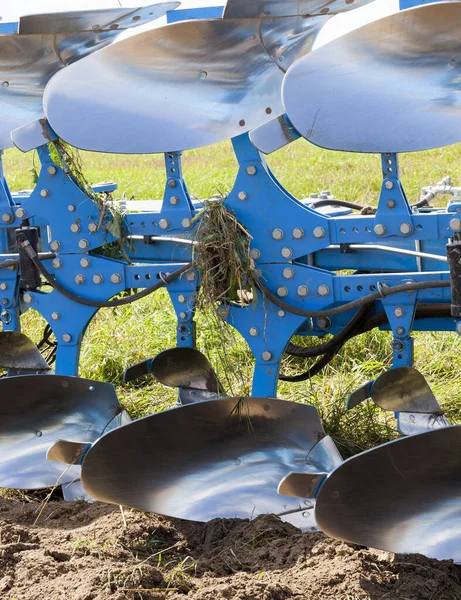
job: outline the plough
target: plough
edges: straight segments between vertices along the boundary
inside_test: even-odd
[[[331,17],[370,4],[369,0],[230,0],[222,7],[187,9],[172,1],[135,9],[101,8],[91,11],[26,16],[0,30],[0,146],[37,151],[42,169],[31,193],[10,193],[6,176],[0,171],[0,299],[1,305],[0,366],[6,373],[0,380],[0,486],[31,489],[62,485],[66,499],[86,494],[92,498],[186,519],[247,518],[272,512],[304,529],[319,528],[331,537],[396,552],[422,552],[433,558],[461,560],[459,526],[460,513],[461,427],[449,422],[423,376],[413,366],[413,330],[461,332],[461,192],[449,178],[424,188],[420,202],[411,206],[399,177],[398,153],[441,147],[461,141],[460,64],[461,2],[401,0],[399,10],[316,48],[316,37]],[[202,280],[195,234],[206,213],[189,193],[181,169],[182,151],[230,139],[240,168],[232,191],[220,202],[251,236],[247,260],[260,279],[250,293],[244,280],[236,300],[223,297],[218,314],[245,338],[256,361],[251,396],[237,399],[226,392],[205,356],[195,348],[195,313]],[[280,367],[284,354],[320,358],[313,370],[293,380],[308,378],[327,364],[349,339],[377,326],[392,331],[393,368],[350,395],[349,410],[368,399],[395,415],[401,438],[343,461],[314,407],[276,398]],[[147,374],[178,390],[178,407],[132,422],[110,384],[78,378],[79,353],[85,330],[99,308],[126,305],[161,288],[167,288],[177,316],[177,347],[145,360],[125,372],[126,382]],[[383,179],[376,210],[336,198],[328,190],[307,199],[294,198],[275,178],[263,157],[301,137],[329,150],[380,153]],[[125,203],[121,226],[112,205],[97,195],[115,190],[113,183],[90,188],[69,172],[63,142],[84,150],[118,153],[164,153],[167,180],[162,201]],[[20,330],[20,316],[31,307],[44,317],[57,338],[55,371]],[[165,16],[167,22],[115,42],[120,31]],[[324,337],[334,336],[319,346],[301,348],[291,341],[295,335]],[[118,257],[102,251],[117,244],[120,226],[130,243]],[[448,196],[446,208],[430,207],[436,194]],[[143,290],[128,296],[119,293],[132,288]],[[50,294],[41,290],[44,281],[54,289]]]

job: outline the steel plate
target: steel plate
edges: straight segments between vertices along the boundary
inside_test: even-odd
[[[455,426],[397,440],[363,453],[346,461],[328,477],[318,493],[316,507],[316,518],[319,526],[328,536],[349,542],[397,553],[422,553],[432,558],[461,560],[461,426]]]
[[[46,88],[44,99],[45,111],[52,127],[63,139],[77,147],[93,151],[127,153],[145,153],[166,152],[198,147],[228,139],[257,127],[283,112],[281,89],[284,72],[295,59],[309,52],[324,19],[304,19],[299,16],[262,23],[256,20],[201,20],[176,23],[138,34],[109,47],[57,74]],[[111,89],[111,94],[99,94],[99,89]]]
[[[423,375],[414,368],[406,367],[399,367],[388,371],[379,376],[371,388],[371,396],[373,401],[383,410],[395,412],[424,413],[441,414],[442,410]]]
[[[80,442],[92,442],[100,436],[107,426],[121,410],[113,385],[78,378],[53,375],[28,375],[0,379],[0,487],[27,489],[37,489],[70,482],[80,477],[80,466],[65,467],[61,464],[46,460],[47,450],[59,439]]]
[[[299,15],[306,16],[323,15],[327,15],[331,16],[363,6],[374,0],[227,0],[223,18],[232,18],[236,19],[249,18],[266,18]]]
[[[190,348],[182,348],[178,347],[164,351],[156,356],[152,361],[150,369],[153,376],[161,383],[169,387],[190,388],[197,390],[206,390],[210,392],[217,393],[219,387],[217,378],[213,368],[206,357],[198,350]]]
[[[193,404],[163,412],[137,421],[109,433],[96,442],[86,455],[82,467],[82,481],[87,493],[99,500],[190,520],[205,521],[218,517],[254,518],[257,514],[270,513],[277,514],[300,510],[302,506],[300,500],[277,495],[277,485],[288,472],[302,468],[310,449],[325,435],[315,407],[273,399],[249,398],[228,398]]]
[[[461,27],[461,4],[457,2],[438,2],[403,11],[374,22],[336,39],[298,61],[287,73],[283,87],[283,98],[287,114],[298,131],[307,139],[317,145],[330,149],[360,152],[409,152],[444,146],[461,141],[461,40],[458,32]]]
[[[48,364],[45,360],[35,344],[25,335],[16,331],[2,331],[0,334],[0,368],[12,371],[33,371],[38,372],[42,371],[46,372],[51,370]]]

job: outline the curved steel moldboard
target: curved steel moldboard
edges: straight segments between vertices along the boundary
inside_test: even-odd
[[[296,63],[287,73],[283,87],[283,99],[287,114],[295,127],[306,139],[317,145],[334,150],[378,153],[415,151],[448,145],[461,141],[461,40],[458,33],[461,27],[461,4],[457,2],[438,2],[400,12],[374,22],[345,35],[316,50]]]
[[[363,453],[346,461],[332,473],[321,487],[317,497],[316,518],[320,529],[331,537],[353,543],[397,553],[422,553],[432,558],[461,560],[461,426],[455,426],[397,440]]]
[[[277,496],[277,485],[284,475],[303,466],[310,449],[325,435],[315,407],[273,399],[251,398],[227,398],[187,405],[144,418],[109,433],[96,442],[86,455],[82,467],[82,482],[87,492],[94,497],[105,502],[124,505],[185,519],[204,521],[219,517],[252,518],[259,514],[299,511],[301,507],[299,500]]]
[[[25,335],[16,331],[2,331],[0,334],[0,368],[14,370],[50,371],[50,368],[35,344]]]
[[[105,152],[128,153],[146,153],[167,152],[204,146],[231,138],[260,126],[282,112],[281,87],[284,72],[294,60],[310,51],[325,18],[309,19],[292,17],[270,21],[217,19],[179,22],[135,35],[95,54],[56,75],[46,89],[44,99],[45,112],[54,130],[69,143],[83,149]],[[102,95],[96,92],[106,86],[112,90],[111,94]]]
[[[261,18],[280,17],[298,15],[304,16],[325,15],[334,15],[364,6],[374,0],[227,0],[223,18],[232,18],[236,19],[251,18]]]
[[[190,388],[198,390],[205,390],[216,393],[218,392],[218,383],[216,375],[211,365],[206,357],[198,350],[191,348],[183,348],[179,347],[164,351],[157,355],[152,361],[150,368],[152,375],[160,382],[168,387]]]
[[[54,375],[27,375],[0,379],[0,487],[28,489],[37,489],[70,482],[79,477],[81,467],[73,466],[66,470],[66,466],[46,460],[47,450],[59,439],[82,442],[92,442],[100,436],[108,424],[122,410],[112,385],[84,379]]]
[[[173,10],[179,6],[181,2],[167,2],[136,8],[124,8],[120,7],[103,9],[37,14],[21,16],[19,22],[19,34],[43,34],[70,33],[89,31],[108,31],[117,32],[148,23],[164,16],[168,10]]]
[[[382,374],[375,382],[372,387],[371,392],[372,400],[383,410],[395,412],[424,413],[441,414],[442,410],[423,375],[415,369],[410,367],[400,367],[390,370]]]

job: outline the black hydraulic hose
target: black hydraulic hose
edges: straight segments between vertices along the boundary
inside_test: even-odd
[[[380,290],[364,296],[353,301],[333,308],[322,310],[306,310],[295,307],[282,300],[268,289],[261,285],[261,289],[268,299],[280,308],[292,314],[308,318],[313,318],[334,316],[364,306],[382,298],[396,294],[421,290],[425,289],[448,288],[452,286],[450,280],[435,280],[433,281],[411,282],[390,287],[386,287],[382,286]]]
[[[293,383],[302,382],[310,379],[317,375],[334,359],[337,354],[337,351],[331,351],[318,360],[314,365],[305,372],[295,376],[279,375],[279,380]]]
[[[53,288],[67,298],[77,303],[87,306],[98,308],[108,308],[128,305],[149,295],[177,279],[184,273],[194,267],[194,263],[188,263],[179,269],[170,274],[165,274],[165,276],[155,284],[137,293],[127,297],[108,301],[89,300],[78,296],[57,282],[55,278],[44,266],[28,241],[21,242],[21,246],[23,247],[42,275]]]
[[[341,200],[334,199],[330,200],[326,199],[322,199],[314,201],[309,206],[314,209],[326,206],[333,206],[345,208],[349,208],[355,210],[361,211],[370,208],[359,204]]]

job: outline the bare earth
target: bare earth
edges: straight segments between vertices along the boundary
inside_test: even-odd
[[[396,556],[384,552],[368,550],[329,540],[321,534],[305,534],[273,517],[262,517],[253,522],[233,520],[216,520],[207,524],[177,521],[125,509],[126,529],[118,507],[96,504],[52,502],[45,506],[37,522],[40,504],[0,499],[0,600],[189,600],[362,600],[366,599],[409,600],[461,600],[461,568],[449,562],[437,562],[418,555]]]

